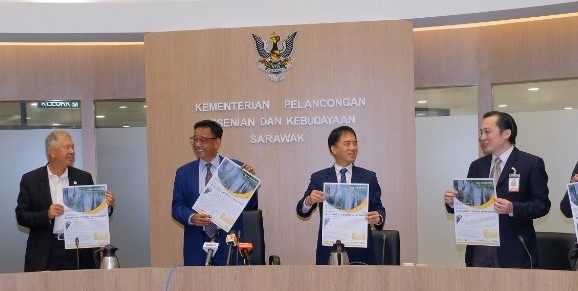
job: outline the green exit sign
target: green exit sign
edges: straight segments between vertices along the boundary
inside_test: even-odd
[[[60,109],[79,109],[80,107],[80,101],[76,100],[72,101],[44,101],[38,102],[37,107],[39,108]]]

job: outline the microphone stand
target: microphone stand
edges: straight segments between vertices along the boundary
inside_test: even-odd
[[[79,261],[79,238],[77,237],[75,238],[76,252],[77,266],[77,270],[81,269],[80,268]]]
[[[533,266],[532,257],[526,245],[523,237],[521,236],[523,235],[518,235],[517,237],[519,241],[520,241],[524,248],[529,258],[530,262],[530,269],[533,269]]]

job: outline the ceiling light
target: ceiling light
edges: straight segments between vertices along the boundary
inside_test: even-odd
[[[62,124],[57,123],[53,123],[52,126],[59,126]]]
[[[536,87],[532,87],[527,89],[529,91],[537,91],[541,88]]]
[[[33,106],[37,106],[37,103],[32,103],[29,105]]]
[[[147,105],[142,106],[145,108],[147,108]]]
[[[425,113],[418,113],[417,116],[425,116]]]
[[[416,102],[419,104],[424,104],[428,102],[427,100],[420,100]]]
[[[29,117],[26,117],[27,120],[31,120],[33,118]]]
[[[496,107],[500,108],[503,108],[509,106],[506,104],[501,104]]]
[[[566,107],[562,109],[566,110],[571,110],[574,108],[572,107]]]
[[[126,128],[130,128],[130,126],[128,125],[124,125],[121,127]]]
[[[105,115],[97,115],[94,117],[99,118],[105,118]]]
[[[117,107],[120,109],[126,109],[129,107],[125,105]]]

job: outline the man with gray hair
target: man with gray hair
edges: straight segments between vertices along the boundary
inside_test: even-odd
[[[94,268],[93,249],[79,249],[78,258],[76,250],[66,250],[64,244],[64,220],[62,216],[64,212],[62,193],[63,186],[94,185],[91,173],[73,167],[75,159],[75,152],[74,143],[69,133],[63,130],[55,130],[46,137],[45,145],[48,164],[23,175],[20,184],[20,190],[15,211],[17,220],[20,225],[30,229],[26,250],[24,271],[67,270],[80,268],[85,269]],[[107,191],[104,198],[109,207],[109,215],[111,215],[115,200],[113,192]]]

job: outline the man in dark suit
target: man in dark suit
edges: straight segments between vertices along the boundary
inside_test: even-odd
[[[305,218],[309,218],[318,206],[320,210],[319,220],[320,222],[319,227],[316,256],[316,265],[327,265],[332,246],[322,246],[322,234],[323,202],[325,198],[323,191],[323,185],[325,182],[334,183],[360,183],[369,184],[369,202],[368,211],[366,218],[368,226],[367,248],[347,248],[348,257],[350,262],[355,262],[369,264],[375,264],[375,255],[372,235],[370,225],[374,225],[378,229],[382,229],[386,216],[385,210],[381,201],[381,190],[375,172],[358,167],[354,165],[358,152],[357,138],[354,130],[346,125],[333,130],[328,137],[328,145],[330,154],[334,157],[335,163],[332,167],[313,173],[311,177],[309,185],[302,198],[297,204],[296,211],[299,216]]]
[[[484,178],[493,177],[496,184],[497,197],[494,202],[495,212],[499,214],[500,239],[500,247],[479,246],[467,245],[465,259],[466,266],[481,267],[529,268],[538,266],[538,259],[536,241],[536,235],[532,220],[544,216],[549,212],[551,204],[548,196],[549,192],[547,184],[548,179],[543,159],[522,151],[515,147],[515,139],[517,135],[517,126],[511,115],[502,112],[492,111],[484,114],[481,126],[479,141],[483,150],[487,155],[471,163],[468,174],[468,178]],[[444,192],[444,199],[448,213],[453,213],[453,197],[458,193],[452,189]],[[515,180],[515,174],[519,175],[519,181]]]
[[[212,175],[217,173],[217,169],[224,157],[217,154],[220,147],[223,130],[219,124],[211,120],[198,121],[194,126],[194,133],[190,140],[194,154],[197,159],[179,168],[176,172],[174,184],[172,204],[172,217],[184,226],[184,243],[183,248],[184,266],[201,266],[205,264],[205,260],[207,255],[203,249],[203,244],[213,240],[218,243],[219,247],[213,258],[213,265],[225,265],[227,260],[226,237],[227,233],[219,229],[212,223],[209,215],[195,212],[192,207],[199,197],[201,191]],[[244,210],[254,210],[258,208],[258,195],[256,191],[249,201]],[[242,230],[242,220],[240,217],[232,227],[231,231]],[[255,170],[250,166],[234,160],[238,164],[244,169],[253,174]]]
[[[571,207],[569,200],[569,194],[567,191],[560,203],[560,209],[563,214],[568,218],[572,218],[573,217]],[[578,163],[577,163],[572,173],[572,177],[571,178],[570,183],[573,183],[578,182]]]
[[[90,185],[94,184],[90,173],[81,170],[73,167],[75,156],[74,142],[69,134],[62,130],[55,130],[46,137],[45,144],[48,164],[23,175],[20,184],[20,190],[15,211],[17,220],[19,224],[30,229],[26,250],[24,271],[65,270],[77,269],[77,254],[75,249],[66,250],[64,244],[64,220],[62,216],[64,212],[62,193],[62,188],[67,186]],[[79,268],[84,269],[95,268],[93,253],[94,249],[90,248],[85,248],[79,250]],[[112,192],[106,191],[105,200],[109,206],[109,215],[111,214],[115,199]]]

